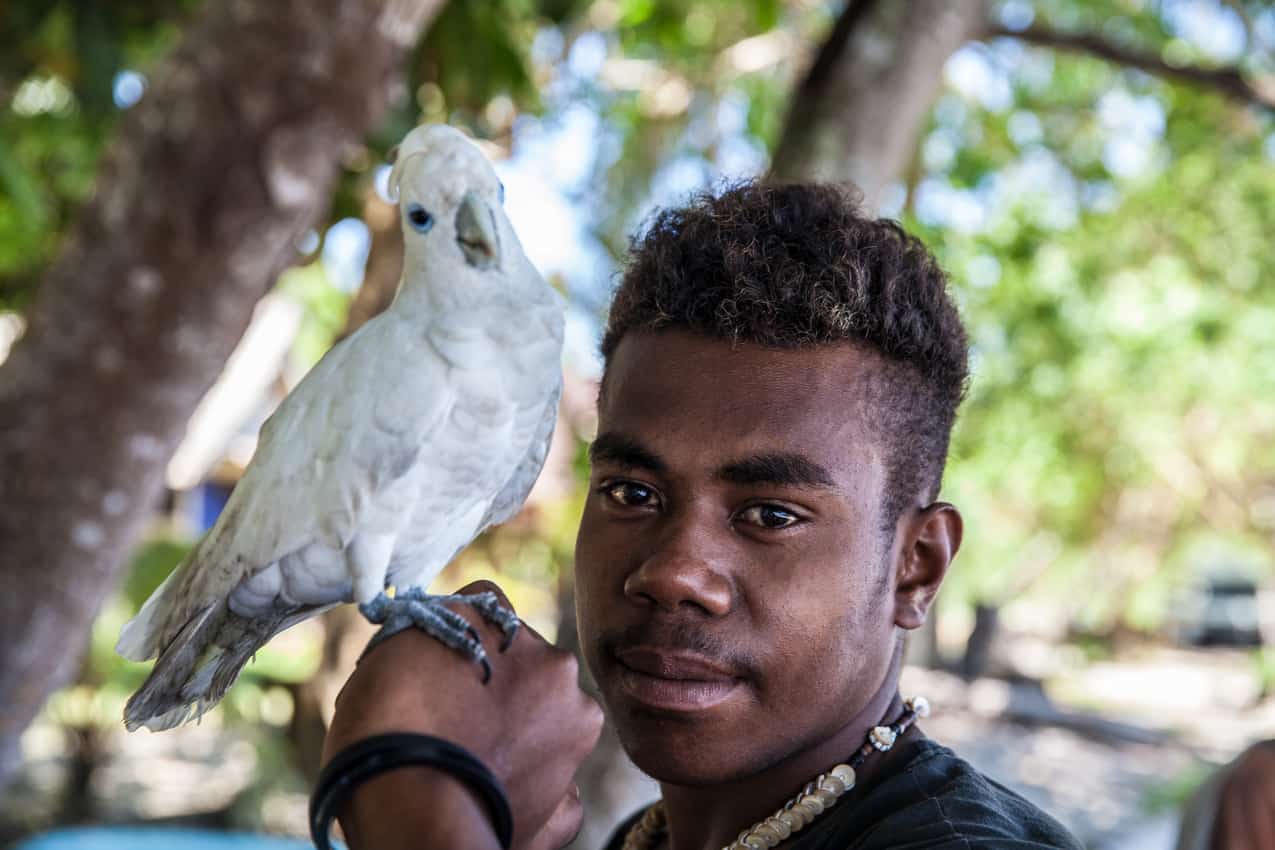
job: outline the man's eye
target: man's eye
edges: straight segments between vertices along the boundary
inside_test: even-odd
[[[757,505],[748,508],[741,512],[739,516],[744,522],[768,529],[782,529],[793,525],[799,521],[799,517],[792,512],[774,505]]]
[[[654,489],[634,482],[617,482],[603,486],[603,490],[606,495],[615,502],[622,505],[637,507],[649,507],[654,505],[657,501]]]

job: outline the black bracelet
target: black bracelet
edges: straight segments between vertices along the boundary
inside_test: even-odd
[[[499,782],[487,767],[468,751],[451,742],[428,735],[409,733],[380,734],[360,741],[339,752],[321,772],[310,802],[310,821],[311,837],[318,850],[332,850],[329,834],[331,823],[341,805],[358,784],[382,772],[406,766],[425,766],[440,770],[466,782],[488,805],[496,835],[503,850],[509,850],[512,842],[513,818],[507,797]]]

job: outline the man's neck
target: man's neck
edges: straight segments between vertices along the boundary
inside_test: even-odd
[[[904,711],[897,687],[898,668],[897,658],[881,689],[857,715],[830,737],[802,750],[755,774],[732,782],[709,786],[683,786],[661,783],[661,789],[668,823],[667,846],[671,850],[716,850],[730,844],[742,830],[771,815],[815,776],[844,761],[865,742],[870,730],[883,722],[890,722]],[[856,770],[856,787],[861,788],[869,784],[882,765],[880,754],[875,754]]]

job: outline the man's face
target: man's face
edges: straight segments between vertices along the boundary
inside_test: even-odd
[[[891,547],[879,515],[885,477],[882,448],[865,425],[860,382],[879,364],[875,356],[847,344],[792,351],[731,344],[682,332],[627,334],[613,355],[601,404],[589,494],[577,542],[576,592],[582,648],[624,745],[638,766],[661,781],[683,784],[715,783],[750,775],[835,735],[881,688],[890,666],[895,644]]]

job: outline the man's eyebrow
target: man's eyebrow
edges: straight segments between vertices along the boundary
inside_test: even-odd
[[[615,432],[605,432],[598,435],[589,448],[589,456],[592,463],[607,462],[627,468],[641,468],[660,473],[666,471],[667,466],[662,459],[635,439]]]
[[[736,484],[769,484],[778,486],[816,488],[836,488],[835,483],[830,473],[821,465],[800,454],[790,453],[767,453],[746,458],[726,464],[717,470],[716,475],[719,479]]]

